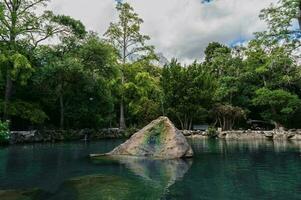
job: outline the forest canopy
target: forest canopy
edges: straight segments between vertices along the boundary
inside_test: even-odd
[[[108,26],[105,35],[100,35],[86,29],[82,22],[69,16],[55,14],[47,10],[38,14],[35,9],[44,10],[49,0],[2,0],[0,4],[0,111],[2,121],[9,120],[11,129],[21,130],[44,127],[52,129],[74,129],[119,127],[123,129],[127,127],[140,127],[159,116],[166,115],[175,122],[179,129],[191,129],[194,124],[208,124],[228,130],[236,128],[246,127],[249,119],[262,120],[272,124],[276,127],[301,128],[301,76],[300,55],[301,19],[300,14],[301,4],[299,0],[281,0],[276,4],[262,10],[259,17],[268,24],[267,30],[254,34],[254,39],[243,45],[235,46],[209,41],[203,58],[194,58],[202,62],[196,61],[189,65],[182,65],[176,57],[163,65],[159,64],[155,48],[149,44],[150,37],[142,33],[141,26],[144,22],[129,3],[118,3],[116,8],[119,14],[119,19]],[[57,43],[44,44],[51,38],[56,38]],[[298,22],[299,26],[294,26]]]

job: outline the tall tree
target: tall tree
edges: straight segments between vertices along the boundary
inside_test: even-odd
[[[116,8],[119,13],[119,21],[115,23],[111,23],[108,29],[105,34],[109,42],[119,50],[120,54],[120,58],[122,63],[121,66],[121,82],[122,88],[126,82],[124,74],[124,70],[125,64],[129,62],[131,57],[139,55],[141,57],[146,56],[153,51],[153,47],[146,44],[146,41],[150,40],[150,36],[142,35],[140,32],[141,25],[143,21],[128,3],[118,3]],[[120,108],[120,116],[119,125],[121,129],[125,129],[126,125],[124,113],[124,95],[121,91]]]
[[[268,44],[268,46],[275,44],[283,44],[287,46],[290,50],[294,50],[301,46],[301,39],[300,41],[301,33],[301,0],[279,0],[276,4],[272,4],[269,8],[264,9],[261,11],[260,18],[265,21],[268,25],[268,30],[256,34],[258,38]]]
[[[1,11],[3,14],[0,18],[0,39],[2,46],[2,53],[5,61],[4,70],[6,78],[4,101],[4,111],[3,109],[4,118],[8,118],[8,108],[11,97],[12,96],[13,84],[18,78],[14,75],[14,71],[21,72],[26,72],[26,77],[20,73],[16,74],[23,78],[23,83],[25,82],[24,78],[29,78],[33,69],[27,58],[21,53],[25,49],[37,47],[38,44],[46,40],[50,37],[60,33],[67,34],[76,29],[77,30],[81,29],[80,34],[85,32],[81,23],[69,17],[61,15],[56,16],[50,11],[45,11],[41,14],[37,14],[36,10],[47,5],[48,0],[4,0],[0,2]]]

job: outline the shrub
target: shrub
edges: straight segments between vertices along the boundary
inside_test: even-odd
[[[209,138],[213,138],[217,137],[218,133],[217,135],[217,130],[213,127],[209,127],[207,131]]]
[[[9,141],[10,135],[9,128],[9,124],[8,122],[4,122],[0,121],[0,145],[3,144],[7,144]]]
[[[133,134],[137,132],[139,130],[135,127],[128,127],[123,133],[123,137],[126,138],[130,138]]]

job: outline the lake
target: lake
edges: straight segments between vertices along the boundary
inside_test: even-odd
[[[120,140],[107,140],[87,143],[83,142],[52,144],[41,144],[19,145],[0,148],[0,200],[9,200],[76,200],[123,199],[127,200],[156,199],[192,199],[217,200],[221,199],[230,200],[266,199],[281,200],[287,199],[292,200],[301,198],[301,143],[262,141],[234,141],[195,139],[190,141],[196,155],[192,159],[163,161],[138,158],[127,158],[116,160],[110,160],[104,159],[92,160],[87,156],[91,153],[106,153],[124,141]]]

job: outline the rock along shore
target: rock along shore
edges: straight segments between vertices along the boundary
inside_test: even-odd
[[[52,142],[74,141],[85,140],[90,140],[111,139],[115,139],[127,137],[127,133],[121,131],[117,128],[113,128],[111,129],[106,129],[96,130],[92,129],[72,130],[43,130],[21,131],[11,131],[10,134],[10,144],[35,143]]]
[[[131,134],[122,132],[117,128],[115,129],[107,129],[95,130],[91,129],[73,130],[46,130],[38,131],[40,130],[26,131],[11,131],[10,144],[34,143],[53,142],[73,141],[86,140],[116,139],[123,138],[128,138]],[[235,130],[231,131],[226,131],[218,132],[213,136],[220,139],[235,140],[261,139],[280,140],[286,140],[301,141],[301,130],[278,130],[266,131],[244,130]],[[183,130],[181,131],[187,138],[206,138],[213,137],[204,131],[193,131]]]
[[[245,130],[235,130],[231,131],[224,131],[218,132],[212,136],[221,139],[232,140],[241,140],[256,139],[260,139],[281,140],[300,140],[301,142],[301,130],[277,130],[265,131]],[[183,131],[183,133],[186,137],[199,138],[206,138],[213,137],[211,136],[207,132],[197,131],[186,131],[187,130]]]

